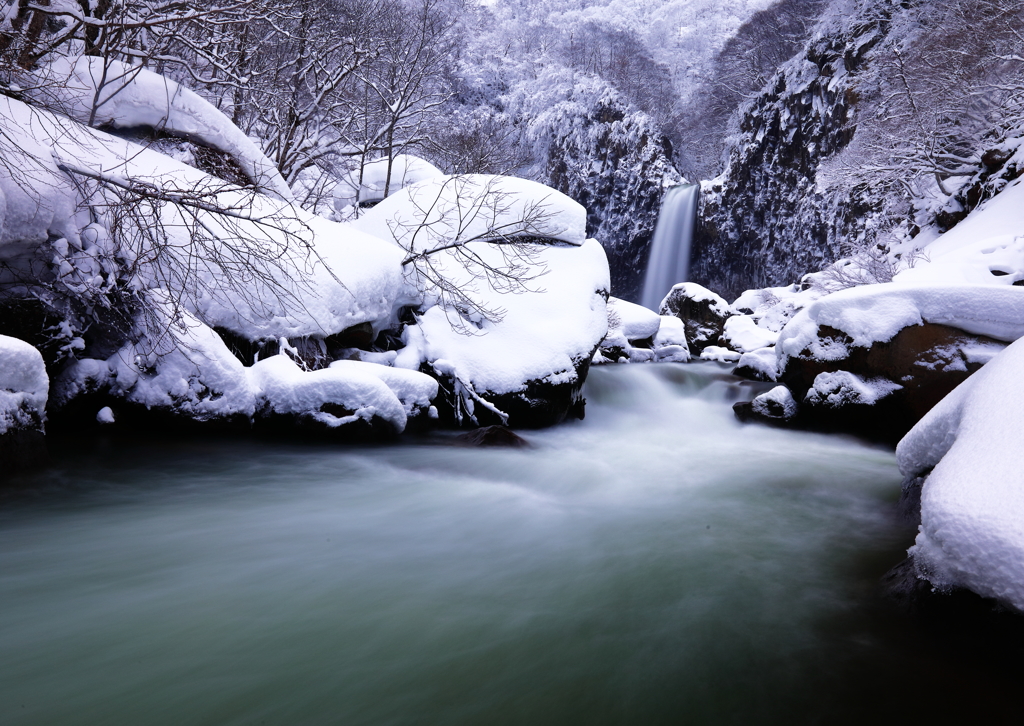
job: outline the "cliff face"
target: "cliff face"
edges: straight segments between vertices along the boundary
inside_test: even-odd
[[[622,299],[635,300],[639,295],[650,244],[665,188],[683,181],[671,162],[672,146],[650,117],[613,98],[605,97],[588,109],[572,108],[559,115],[552,125],[544,182],[581,203],[588,211],[588,235],[599,240],[607,253],[611,275],[611,294]]]
[[[732,145],[725,173],[704,187],[700,224],[694,242],[693,280],[732,298],[746,289],[787,284],[839,257],[851,240],[862,239],[879,204],[866,189],[832,191],[822,190],[816,180],[823,161],[848,145],[854,134],[857,97],[854,87],[857,76],[867,67],[870,51],[887,35],[895,2],[863,3],[856,17],[832,23],[827,32],[812,39],[801,53],[781,67],[768,84],[740,113],[739,132]]]

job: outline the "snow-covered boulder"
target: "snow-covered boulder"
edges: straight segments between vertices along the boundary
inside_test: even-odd
[[[0,457],[3,463],[1,478],[41,459],[44,453],[42,441],[46,416],[49,381],[41,354],[36,348],[19,339],[0,335]]]
[[[430,411],[430,402],[437,392],[437,383],[428,376],[413,371],[399,370],[376,364],[353,361],[337,362],[327,369],[304,371],[285,352],[257,362],[248,372],[257,392],[259,420],[261,424],[292,431],[298,429],[324,433],[343,433],[346,438],[395,434],[405,430],[409,414]]]
[[[737,366],[732,373],[737,376],[758,381],[774,381],[778,380],[777,356],[774,346],[756,349],[750,352],[744,353],[740,356]]]
[[[618,362],[623,359],[638,362],[643,362],[654,359],[654,340],[661,326],[662,318],[645,307],[610,296],[607,303],[608,331],[594,358],[594,363]]]
[[[357,203],[362,204],[376,203],[407,186],[413,185],[431,178],[443,176],[444,172],[425,160],[412,155],[400,154],[390,160],[390,178],[388,177],[389,161],[386,157],[368,162],[360,170],[356,169],[346,174],[336,187],[333,196],[336,211],[340,212]],[[389,191],[385,195],[385,186]]]
[[[1024,340],[1014,343],[935,406],[901,441],[896,449],[899,466],[909,485],[924,479],[920,494],[920,529],[915,545],[910,549],[917,575],[938,589],[965,588],[1024,613],[1024,462],[1019,436],[1024,427]]]
[[[660,325],[654,340],[655,359],[662,362],[687,362],[691,359],[686,336],[685,326],[681,320],[674,316],[660,316]]]
[[[700,354],[707,346],[717,346],[726,321],[732,313],[727,302],[715,293],[695,283],[681,283],[674,286],[661,303],[660,314],[677,316],[684,324],[690,350],[695,355]]]
[[[403,188],[378,204],[353,223],[360,230],[383,239],[391,239],[404,250],[420,253],[435,249],[443,245],[481,240],[503,241],[516,238],[544,238],[581,246],[586,239],[586,210],[570,198],[537,182],[506,176],[476,175],[437,176]]]
[[[893,444],[950,391],[999,352],[1007,343],[1024,334],[1024,290],[1012,286],[879,284],[850,288],[818,299],[796,314],[781,332],[776,347],[780,380],[789,387],[801,408],[800,425],[817,429],[848,431]]]
[[[438,406],[445,420],[532,426],[547,425],[582,412],[581,388],[594,352],[608,330],[608,265],[601,245],[585,238],[586,213],[580,205],[548,187],[520,179],[472,175],[429,179],[390,196],[353,223],[358,230],[387,239],[406,254],[403,266],[410,286],[424,291],[418,325],[406,327],[396,365],[430,371],[440,380],[444,394]]]
[[[292,192],[276,167],[256,144],[239,129],[219,110],[197,94],[174,81],[140,66],[131,66],[108,58],[83,56],[76,58],[59,58],[33,71],[34,86],[25,93],[36,104],[90,126],[123,129],[147,127],[192,140],[229,154],[257,187],[284,200],[293,200]]]
[[[20,431],[44,431],[45,416],[49,385],[49,380],[41,354],[36,348],[19,339],[0,335],[0,436]]]
[[[720,340],[728,347],[740,353],[746,353],[769,347],[774,346],[778,338],[778,333],[759,325],[751,315],[735,315],[726,320]]]

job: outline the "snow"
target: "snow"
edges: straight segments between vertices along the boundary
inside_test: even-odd
[[[608,301],[609,320],[619,320],[618,327],[626,339],[631,341],[644,340],[655,337],[661,327],[662,317],[645,307],[616,298],[610,297]]]
[[[873,405],[878,401],[903,387],[884,378],[865,379],[848,371],[821,372],[815,378],[811,388],[807,391],[804,401],[812,405],[823,405],[833,408],[851,404]]]
[[[716,346],[707,346],[701,353],[700,358],[703,360],[710,360],[725,363],[737,362],[741,359],[741,354],[727,348]]]
[[[680,346],[688,349],[688,346],[685,334],[685,326],[682,320],[674,316],[660,316],[660,324],[654,339],[654,347],[657,348],[668,346]]]
[[[838,360],[849,354],[843,343],[818,338],[819,326],[829,326],[849,335],[853,346],[864,347],[890,340],[903,328],[925,322],[948,325],[973,334],[989,336],[998,340],[1012,341],[1024,335],[1024,289],[1010,286],[925,284],[917,285],[887,283],[850,288],[825,296],[798,312],[780,334],[777,346],[781,369],[787,359],[809,348],[813,356],[822,360]]]
[[[157,407],[171,409],[199,421],[237,417],[252,418],[255,411],[255,391],[246,374],[246,370],[214,331],[184,311],[176,320],[172,315],[170,305],[156,297],[156,318],[136,335],[136,341],[127,344],[107,361],[113,394],[149,408]],[[88,376],[96,374],[95,368],[80,368],[77,375],[77,388],[89,388]]]
[[[907,478],[928,474],[922,490],[920,532],[911,551],[919,572],[938,588],[965,587],[985,597],[990,597],[1024,612],[1024,464],[1020,457],[1020,432],[1024,427],[1024,341],[1017,341],[942,400],[903,439],[896,450],[900,468]]]
[[[49,389],[49,382],[42,356],[38,350],[26,342],[16,338],[0,335],[0,435],[19,429],[42,429]]]
[[[586,211],[581,205],[557,191],[533,181],[511,177],[484,175],[438,176],[405,188],[379,203],[353,223],[359,230],[380,238],[394,240],[402,249],[418,252],[431,250],[443,245],[480,239],[497,239],[521,236],[548,238],[582,246],[586,238]]]
[[[726,344],[731,348],[741,353],[745,353],[775,345],[780,334],[759,326],[755,321],[753,316],[747,315],[735,315],[726,320],[722,336]]]
[[[110,424],[115,423],[115,417],[112,409],[108,406],[102,408],[97,412],[96,421],[101,424]]]
[[[730,316],[730,306],[722,297],[710,290],[696,283],[687,282],[674,285],[666,297],[662,300],[659,309],[663,314],[667,311],[666,304],[670,298],[679,296],[690,299],[696,302],[709,302],[712,310],[722,317]]]
[[[896,275],[893,281],[905,284],[967,284],[1008,286],[1024,278],[1024,181],[1019,179],[1012,182],[996,196],[981,205],[949,231],[936,237],[926,232],[912,242],[917,249],[923,248],[924,259]]]
[[[430,307],[420,318],[424,360],[435,363],[443,359],[454,373],[480,393],[487,391],[498,394],[521,390],[527,381],[538,380],[553,383],[577,381],[575,367],[590,356],[607,332],[607,309],[605,296],[609,283],[607,261],[602,246],[593,239],[580,246],[545,246],[538,249],[535,263],[546,268],[546,274],[531,285],[531,289],[514,294],[503,294],[481,285],[478,293],[485,305],[504,307],[505,313],[500,321],[480,320],[473,323],[474,331],[468,334],[453,326],[449,317],[458,314],[441,306]],[[482,243],[475,243],[482,257],[494,256],[497,251]]]
[[[336,187],[334,193],[334,205],[337,212],[342,212],[345,208],[358,202],[370,202],[382,200],[386,197],[384,190],[387,182],[388,160],[386,157],[368,162],[363,166],[361,183],[358,169],[349,172]],[[391,159],[391,177],[387,195],[393,194],[403,188],[434,177],[443,176],[444,172],[421,158],[406,154],[400,154]]]
[[[230,154],[258,187],[285,200],[293,200],[292,192],[276,167],[257,145],[216,108],[197,94],[172,80],[141,67],[126,65],[118,61],[98,57],[82,56],[75,59],[59,58],[33,73],[39,86],[27,93],[34,102],[48,109],[62,113],[84,124],[96,127],[132,128],[142,126],[162,130],[170,134],[188,138]]]
[[[425,290],[425,307],[416,330],[406,329],[407,351],[401,351],[395,365],[414,369],[426,361],[442,374],[457,377],[468,390],[498,394],[522,390],[529,380],[559,383],[576,381],[575,367],[590,356],[607,332],[609,272],[604,250],[597,241],[585,239],[586,212],[579,204],[542,184],[509,177],[470,175],[432,178],[391,195],[353,223],[356,229],[393,241],[397,247],[417,253],[432,252],[405,265],[409,286]],[[522,236],[555,240],[552,244],[496,245],[485,240]],[[489,272],[495,269],[515,271],[518,282]]]
[[[438,391],[437,380],[419,372],[377,363],[343,360],[331,363],[329,369],[346,375],[351,374],[358,376],[372,375],[382,381],[400,401],[409,416],[415,415],[419,410],[428,410]]]
[[[407,420],[406,407],[380,376],[370,372],[377,364],[354,362],[344,368],[330,368],[313,371],[303,371],[288,355],[282,353],[257,362],[249,371],[250,378],[258,390],[261,412],[267,412],[308,416],[328,428],[335,428],[361,420],[370,422],[376,417],[392,425],[396,432],[404,430]],[[342,415],[321,410],[327,404],[340,407],[349,413]]]
[[[0,96],[0,126],[20,150],[15,158],[18,168],[31,170],[32,190],[0,166],[0,186],[7,201],[3,239],[23,243],[2,249],[8,255],[45,242],[48,235],[63,236],[76,252],[66,261],[70,269],[87,262],[77,251],[95,248],[103,255],[156,261],[138,266],[132,285],[144,289],[174,284],[175,270],[188,269],[195,286],[177,290],[189,312],[211,325],[224,327],[252,340],[269,337],[326,336],[367,321],[377,330],[388,325],[397,306],[418,301],[418,293],[408,287],[401,268],[402,252],[388,242],[310,214],[293,205],[256,193],[226,188],[222,182],[159,153]],[[75,215],[76,197],[72,177],[81,184],[88,178],[58,170],[57,164],[117,181],[144,182],[169,194],[203,193],[207,202],[228,210],[226,215],[192,207],[188,212],[173,204],[162,205],[159,220],[151,210],[142,210],[145,223],[129,229],[115,248],[103,225],[93,225],[85,209]],[[156,256],[147,230],[157,227],[167,234]],[[81,279],[84,285],[98,282],[92,271]],[[204,231],[197,243],[190,230]]]

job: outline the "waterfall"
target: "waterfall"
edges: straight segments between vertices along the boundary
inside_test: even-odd
[[[651,244],[641,297],[641,305],[658,312],[661,301],[675,284],[686,281],[689,269],[691,244],[696,222],[699,184],[684,184],[669,189],[665,194]]]

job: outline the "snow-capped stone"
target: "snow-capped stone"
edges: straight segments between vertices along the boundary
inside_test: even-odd
[[[721,337],[722,341],[729,347],[741,353],[746,353],[775,345],[780,334],[759,326],[751,315],[735,315],[726,320]]]
[[[732,374],[753,380],[764,381],[776,381],[778,378],[777,359],[774,347],[765,347],[741,355],[736,368]]]
[[[478,240],[504,240],[520,237],[556,240],[579,246],[586,240],[586,211],[581,205],[553,189],[528,180],[504,176],[476,175],[457,175],[430,178],[420,183],[405,187],[364,213],[353,225],[368,234],[393,241],[404,250],[420,253],[457,242],[472,242]]]
[[[804,402],[812,406],[823,406],[831,408],[838,408],[845,405],[854,404],[872,405],[881,399],[901,389],[900,385],[883,378],[865,379],[847,371],[822,372],[814,380],[812,388],[807,391]]]
[[[674,315],[684,323],[690,350],[695,354],[700,353],[706,346],[717,345],[725,323],[731,312],[728,303],[715,293],[695,283],[681,283],[674,286],[662,302],[660,308],[661,315]]]
[[[797,414],[798,406],[788,388],[784,386],[778,386],[754,398],[751,404],[752,411],[759,416],[767,419],[790,420]]]
[[[383,367],[376,364],[349,361],[350,365],[305,372],[284,352],[258,362],[247,371],[257,392],[260,418],[282,423],[290,428],[298,426],[320,431],[336,430],[361,422],[364,428],[371,430],[382,423],[394,433],[402,432],[407,422],[406,407],[383,379],[392,372],[379,375],[374,369]],[[402,374],[396,374],[393,380],[401,384],[405,393],[412,393],[410,405],[420,397],[415,385],[410,385],[411,377]],[[421,390],[435,383],[427,380]],[[347,428],[345,434],[353,432]]]
[[[0,436],[19,431],[43,431],[49,387],[49,380],[41,354],[36,348],[19,339],[0,335]]]
[[[609,320],[616,320],[620,321],[618,326],[627,340],[634,341],[653,339],[660,329],[662,320],[661,316],[642,306],[609,296],[608,302]]]
[[[739,361],[741,354],[737,352],[727,348],[716,346],[707,346],[701,351],[700,358],[703,360],[709,360],[724,363],[735,362]]]

